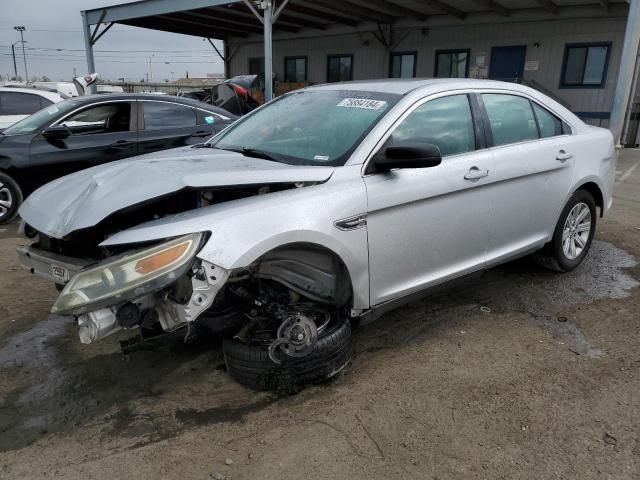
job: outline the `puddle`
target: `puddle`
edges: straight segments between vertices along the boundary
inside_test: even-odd
[[[18,334],[10,338],[0,350],[0,368],[13,367],[19,368],[25,365],[32,367],[40,366],[41,367],[50,366],[54,358],[54,350],[50,348],[49,340],[64,334],[66,327],[74,322],[68,317],[63,317],[51,315],[45,320],[40,322]]]
[[[11,376],[12,391],[0,398],[0,451],[17,450],[33,443],[46,434],[95,427],[102,437],[123,437],[136,439],[138,446],[170,438],[191,427],[208,424],[241,422],[249,412],[263,408],[274,400],[267,396],[249,391],[237,385],[218,367],[222,362],[221,352],[215,339],[203,337],[201,341],[186,345],[179,340],[150,351],[139,351],[125,358],[115,347],[94,345],[87,347],[78,344],[76,332],[71,320],[64,317],[52,317],[9,339],[0,350],[0,375]]]
[[[562,274],[544,270],[535,266],[531,260],[527,258],[501,266],[488,272],[485,277],[487,285],[486,290],[487,295],[486,300],[491,308],[518,311],[536,316],[548,315],[552,309],[560,309],[580,304],[591,303],[597,300],[609,298],[616,299],[624,298],[630,295],[630,290],[640,285],[625,269],[635,267],[637,263],[633,256],[607,242],[593,241],[590,251],[583,264],[574,271]],[[501,292],[496,292],[492,285],[500,287]]]

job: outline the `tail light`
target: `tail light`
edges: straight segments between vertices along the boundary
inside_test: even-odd
[[[240,86],[233,84],[231,84],[232,87],[236,94],[246,97],[248,96],[248,91],[244,88]]]

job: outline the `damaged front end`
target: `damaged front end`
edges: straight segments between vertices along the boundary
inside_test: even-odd
[[[82,266],[82,259],[73,259],[39,249],[40,243],[19,250],[23,265],[32,271],[55,281],[62,290],[52,309],[53,314],[76,316],[81,343],[90,344],[121,330],[139,329],[138,338],[121,343],[125,352],[135,350],[140,342],[186,328],[185,342],[195,338],[200,327],[205,326],[209,331],[229,333],[241,342],[262,344],[269,348],[269,356],[277,364],[282,355],[293,357],[305,355],[314,346],[332,315],[345,310],[351,301],[352,293],[346,269],[337,258],[320,248],[311,246],[284,246],[271,251],[246,267],[228,270],[198,257],[198,253],[208,240],[209,233],[195,233],[138,248],[110,256],[100,262]],[[78,270],[68,271],[69,264]]]
[[[74,274],[66,284],[52,309],[52,313],[77,316],[81,343],[92,343],[119,330],[142,327],[151,330],[159,324],[164,332],[171,331],[195,321],[201,313],[211,306],[217,293],[228,277],[228,271],[196,258],[197,253],[204,243],[206,234],[196,233],[151,246],[111,257],[104,261],[81,270]],[[51,264],[51,270],[64,277],[64,267]],[[33,261],[34,248],[21,252]],[[23,263],[28,265],[29,261],[25,259]]]

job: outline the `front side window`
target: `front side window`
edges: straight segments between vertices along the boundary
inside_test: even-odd
[[[563,133],[563,128],[562,121],[554,115],[549,112],[545,109],[534,103],[533,102],[533,107],[540,133],[540,138],[547,138],[564,134]]]
[[[471,109],[467,95],[455,95],[440,98],[429,101],[415,109],[394,131],[387,143],[391,145],[399,143],[429,143],[438,146],[443,156],[459,154],[475,150],[476,141]]]
[[[189,107],[183,105],[165,102],[158,102],[146,101],[143,102],[145,130],[152,130],[172,128],[176,128],[191,127],[196,125],[196,116],[193,110]]]
[[[307,81],[307,57],[285,57],[285,82],[299,83]]]
[[[325,165],[336,166],[343,165],[365,136],[402,96],[377,92],[338,90],[307,90],[295,92],[281,97],[266,106],[242,118],[217,137],[210,145],[215,148],[240,152],[246,155],[273,161],[297,165]]]
[[[327,83],[337,82],[348,81],[352,80],[353,74],[353,55],[333,55],[328,57],[328,64]]]
[[[37,95],[28,93],[16,92],[0,92],[0,114],[5,115],[30,115],[40,110],[46,106],[51,104],[51,102]]]
[[[416,75],[416,66],[417,54],[414,52],[391,53],[390,70],[390,78],[414,78]]]
[[[493,142],[495,146],[517,143],[538,138],[538,130],[535,117],[530,103],[528,99],[522,97],[505,94],[483,94],[482,97],[486,111],[488,117],[493,138]]]
[[[60,124],[69,128],[73,134],[80,135],[85,134],[108,133],[130,131],[131,106],[129,102],[117,102],[97,105],[86,109],[72,115],[64,120]]]
[[[579,45],[567,45],[565,52],[564,62],[562,70],[561,81],[561,87],[575,87],[592,88],[603,87],[606,79],[607,69],[611,43],[601,43],[603,44]]]
[[[465,78],[468,76],[468,72],[470,52],[469,50],[449,50],[445,51],[436,51],[436,59],[434,76],[437,78]]]

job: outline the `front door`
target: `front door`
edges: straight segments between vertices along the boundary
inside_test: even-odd
[[[492,156],[487,150],[478,150],[469,97],[463,93],[430,100],[414,109],[393,132],[384,145],[421,142],[438,145],[444,159],[439,166],[421,169],[397,169],[387,173],[375,173],[365,176],[368,199],[368,231],[371,286],[370,300],[372,305],[377,305],[482,268],[484,264],[489,235],[488,225],[492,202],[491,189],[486,187],[493,173]]]
[[[115,101],[94,104],[70,115],[56,124],[68,127],[70,136],[59,139],[49,139],[41,134],[37,135],[32,142],[29,155],[30,175],[38,178],[37,183],[41,184],[79,170],[100,164],[137,155],[137,134],[135,126],[135,115],[130,101]]]
[[[508,46],[504,47],[493,47],[491,51],[491,56],[489,76],[492,79],[519,83],[523,77],[526,52],[526,46]]]

